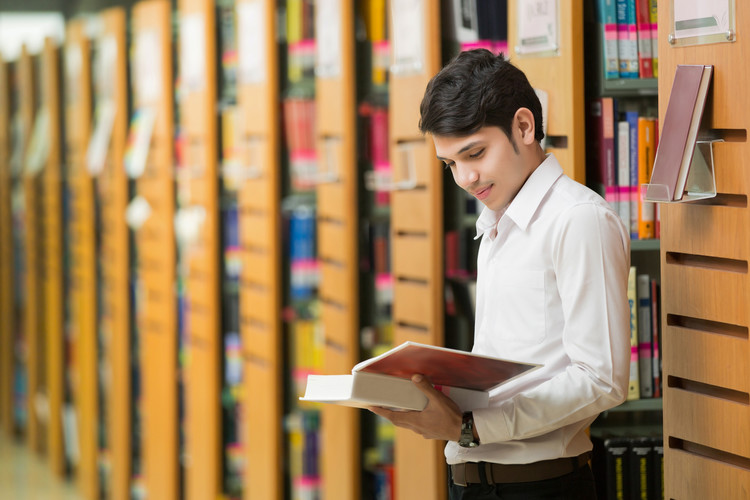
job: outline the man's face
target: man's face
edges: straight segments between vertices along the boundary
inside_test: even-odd
[[[500,210],[509,204],[524,184],[530,173],[515,142],[512,142],[500,128],[495,126],[485,126],[475,133],[468,136],[459,137],[433,136],[437,157],[450,168],[457,185],[474,196],[491,210]]]

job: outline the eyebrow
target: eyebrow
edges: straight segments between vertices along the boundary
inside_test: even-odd
[[[461,154],[471,149],[481,143],[483,141],[473,141],[467,144],[456,153],[456,156]],[[441,161],[444,161],[448,158],[444,158],[436,154],[436,158]]]

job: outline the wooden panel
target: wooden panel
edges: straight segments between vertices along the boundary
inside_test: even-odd
[[[328,221],[319,221],[317,228],[319,242],[318,249],[318,254],[320,258],[327,259],[332,259],[339,262],[345,262],[349,257],[346,245],[341,244],[347,241],[350,236],[347,230],[350,229],[340,224]]]
[[[356,296],[351,294],[351,271],[349,266],[323,261],[319,262],[320,276],[320,283],[319,293],[321,298],[333,301],[348,308],[355,306],[357,301]]]
[[[662,281],[669,283],[680,283],[684,286],[670,288],[670,294],[663,293],[663,307],[667,314],[676,314],[708,320],[719,321],[736,325],[748,325],[748,310],[745,306],[745,296],[747,292],[748,278],[747,274],[724,272],[685,266],[667,265],[662,264]],[[721,293],[731,289],[732,293]]]
[[[94,86],[98,93],[93,97],[98,105],[106,101],[113,103],[115,115],[105,167],[98,179],[98,194],[102,208],[100,229],[101,237],[104,311],[109,311],[102,319],[102,330],[107,336],[104,356],[111,373],[111,380],[105,395],[108,419],[106,423],[108,448],[107,453],[110,466],[112,499],[129,499],[132,469],[131,384],[131,343],[130,339],[131,315],[129,276],[130,257],[129,252],[128,230],[123,215],[128,202],[128,183],[122,163],[127,140],[128,112],[127,50],[126,41],[127,18],[125,8],[112,8],[103,11],[100,15],[102,30],[95,43],[96,57],[106,58],[109,70],[102,77],[106,84],[99,81]],[[112,55],[104,51],[112,41],[116,44]]]
[[[98,385],[97,320],[96,245],[94,225],[94,193],[93,184],[85,164],[85,153],[92,126],[90,44],[86,34],[86,23],[82,20],[71,20],[67,27],[65,51],[65,68],[66,90],[65,98],[66,150],[68,157],[68,180],[74,192],[71,219],[72,240],[71,259],[71,271],[76,277],[71,294],[71,325],[77,330],[76,349],[77,377],[73,384],[74,399],[78,417],[79,431],[79,459],[77,467],[77,482],[86,499],[99,498],[98,453]]]
[[[265,286],[272,290],[276,290],[273,294],[277,294],[279,283],[277,277],[279,269],[270,265],[278,261],[278,254],[269,250],[267,251],[260,251],[255,248],[249,249],[244,247],[241,254],[243,278],[253,283],[257,283]]]
[[[669,449],[665,444],[665,483],[667,487],[665,491],[665,498],[684,500],[701,500],[711,498],[746,498],[750,481],[750,470],[746,467],[739,467],[681,451]]]
[[[429,327],[435,326],[435,303],[432,294],[431,286],[427,283],[395,280],[394,285],[394,295],[399,298],[393,303],[393,316],[395,323],[403,322],[412,325],[417,325]]]
[[[243,317],[256,319],[266,324],[273,323],[274,316],[278,315],[278,311],[274,309],[275,303],[275,298],[271,289],[263,286],[243,283],[241,287],[240,298],[240,310]]]
[[[397,428],[396,432],[395,463],[403,473],[395,475],[396,489],[399,493],[399,498],[445,498],[446,494],[447,474],[447,468],[443,451],[446,442],[434,440],[426,440],[411,431]]]
[[[62,131],[60,127],[62,115],[60,90],[61,86],[59,60],[60,50],[52,39],[46,38],[42,52],[40,73],[42,93],[42,107],[47,111],[49,118],[49,127],[46,140],[48,144],[49,151],[43,174],[43,186],[44,254],[43,259],[45,263],[44,287],[45,305],[44,324],[47,368],[45,386],[46,384],[49,408],[48,435],[48,454],[52,470],[61,477],[65,472],[65,462],[62,423],[62,409],[64,398],[64,371],[65,349],[63,344],[65,323],[65,312],[63,266],[63,234],[62,151]]]
[[[318,217],[329,218],[336,220],[341,220],[342,214],[339,208],[347,204],[347,193],[346,186],[336,183],[330,183],[326,184],[322,184],[317,187],[317,207]]]
[[[252,359],[261,360],[265,363],[269,363],[278,364],[280,361],[278,351],[278,344],[274,329],[266,324],[250,320],[250,321],[243,319],[241,326],[243,351],[248,358]],[[267,391],[255,391],[259,393],[262,392],[264,398]]]
[[[681,415],[680,419],[668,419],[664,427],[664,435],[675,437],[732,454],[746,457],[750,456],[750,430],[746,424],[750,419],[750,406],[747,392],[743,393],[742,401],[734,401],[713,395],[702,394],[672,387],[665,395],[664,408],[671,413]]]
[[[11,65],[0,57],[0,317],[5,319],[0,323],[0,424],[7,435],[11,435],[13,431],[13,352],[12,348],[15,326],[14,269],[11,196],[12,181],[10,169],[11,147]]]
[[[405,235],[394,237],[392,243],[392,253],[396,256],[393,260],[393,274],[397,277],[405,277],[414,279],[429,280],[434,268],[433,257],[430,251],[430,240],[424,236],[418,236]]]
[[[663,309],[662,323],[666,325],[663,370],[664,376],[665,497],[677,500],[708,498],[742,498],[750,489],[750,410],[748,374],[750,367],[750,348],[747,337],[750,277],[747,266],[750,231],[748,224],[748,156],[750,152],[746,137],[750,123],[746,110],[750,104],[745,89],[748,78],[748,40],[738,36],[735,42],[673,47],[668,42],[669,29],[659,30],[659,119],[663,123],[676,68],[680,64],[714,64],[713,81],[704,118],[704,127],[726,131],[726,143],[716,145],[714,159],[718,196],[697,207],[684,204],[662,205],[661,218],[662,299]],[[750,27],[750,16],[744,6],[737,3],[736,33],[746,32]],[[659,25],[669,27],[671,7],[659,9]]]
[[[434,217],[432,201],[432,193],[423,189],[417,190],[391,192],[391,208],[392,214],[391,221],[392,231],[397,232],[413,232],[425,234],[425,233],[442,232],[432,224]]]
[[[168,0],[151,0],[137,3],[133,9],[133,43],[131,67],[137,82],[143,82],[156,77],[156,88],[146,90],[137,83],[133,86],[134,109],[150,108],[156,114],[147,162],[147,173],[137,180],[137,193],[149,203],[153,214],[138,232],[139,274],[145,293],[140,310],[136,312],[141,322],[139,346],[141,358],[141,429],[142,473],[148,497],[176,500],[179,496],[178,387],[177,299],[174,292],[176,283],[176,261],[174,225],[174,203],[175,198],[172,145],[174,136],[171,5]],[[158,67],[159,75],[137,75],[138,71],[152,71]]]
[[[548,136],[567,137],[567,147],[552,150],[568,176],[585,185],[585,115],[584,92],[584,73],[581,69],[584,64],[583,38],[580,34],[583,28],[583,0],[574,0],[557,4],[559,20],[559,52],[552,56],[528,55],[517,54],[516,49],[518,42],[518,1],[508,1],[508,41],[509,55],[512,62],[525,73],[533,87],[546,91],[549,98],[548,123]]]
[[[180,41],[178,49],[179,71],[184,87],[184,97],[180,107],[181,124],[187,143],[187,161],[185,166],[191,174],[186,180],[191,196],[183,203],[203,206],[206,214],[198,241],[186,250],[190,255],[189,273],[186,292],[190,307],[187,321],[192,354],[200,352],[200,362],[188,365],[189,379],[184,387],[186,406],[185,450],[189,458],[184,474],[185,500],[199,500],[218,497],[221,491],[221,422],[219,418],[220,388],[220,345],[219,272],[218,133],[217,89],[218,77],[215,3],[208,0],[179,0]],[[192,52],[205,49],[203,54]],[[194,276],[194,271],[198,271],[200,276]]]
[[[320,302],[320,318],[322,325],[326,343],[331,344],[343,349],[351,349],[351,332],[348,326],[348,318],[349,312],[346,307],[323,301]],[[332,368],[326,365],[326,369],[332,374],[335,374]],[[351,371],[351,366],[342,372],[347,373]]]

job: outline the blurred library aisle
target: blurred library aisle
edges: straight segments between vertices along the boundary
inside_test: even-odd
[[[0,500],[84,500],[73,484],[55,476],[43,457],[32,453],[27,446],[10,438],[6,434],[0,433]]]

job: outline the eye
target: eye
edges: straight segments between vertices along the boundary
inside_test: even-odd
[[[469,155],[470,158],[474,159],[478,158],[482,156],[485,150],[483,147],[482,149],[481,149],[475,153]]]

